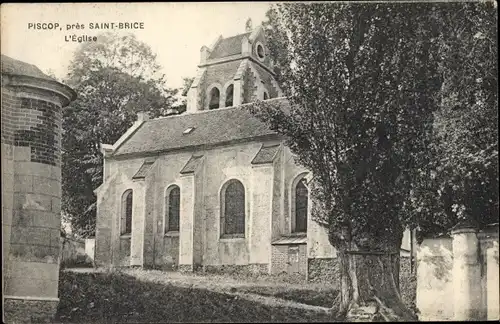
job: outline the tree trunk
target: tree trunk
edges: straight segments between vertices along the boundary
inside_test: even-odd
[[[339,255],[341,268],[341,291],[334,307],[338,307],[337,312],[337,316],[344,317],[348,320],[377,321],[417,321],[416,316],[406,307],[401,298],[399,287],[399,248],[397,252],[339,251]]]

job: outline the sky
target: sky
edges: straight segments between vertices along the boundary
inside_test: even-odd
[[[200,57],[200,48],[204,45],[208,46],[220,35],[227,37],[245,32],[245,24],[248,18],[252,19],[254,28],[265,19],[265,13],[269,6],[270,2],[214,2],[210,3],[201,2],[197,3],[69,3],[62,4],[52,3],[35,3],[29,4],[13,3],[1,5],[1,53],[10,57],[36,65],[45,73],[52,72],[59,80],[66,75],[68,65],[79,43],[65,40],[73,35],[80,36],[95,36],[106,30],[89,29],[90,24],[113,22],[143,23],[144,30],[113,30],[121,34],[130,32],[136,35],[137,39],[147,44],[157,56],[158,61],[167,77],[168,86],[174,88],[182,87],[182,77],[195,77]],[[59,24],[59,29],[40,29],[28,28],[38,23]],[[67,29],[68,24],[84,24],[85,30]]]

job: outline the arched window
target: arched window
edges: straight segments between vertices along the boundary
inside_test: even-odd
[[[210,98],[209,105],[209,109],[215,109],[219,108],[220,102],[220,92],[218,88],[216,87],[214,87],[210,92]]]
[[[173,185],[167,189],[165,199],[165,227],[164,229],[165,233],[179,231],[180,207],[180,189],[177,185]]]
[[[266,92],[264,92],[263,96],[263,100],[268,100],[269,98],[268,93]]]
[[[234,87],[233,84],[232,84],[228,86],[226,90],[225,107],[232,107],[233,105],[233,91]]]
[[[131,234],[132,228],[132,223],[133,201],[133,193],[131,189],[125,191],[122,197],[121,220],[121,233],[122,235],[127,234]]]
[[[306,180],[303,176],[299,176],[295,182],[294,187],[292,191],[293,196],[292,217],[292,227],[291,229],[293,233],[303,233],[307,232],[307,225],[308,203],[308,189],[306,185]]]
[[[239,181],[234,179],[229,181],[225,184],[221,193],[221,234],[240,237],[244,237],[245,233],[245,190],[243,184]]]

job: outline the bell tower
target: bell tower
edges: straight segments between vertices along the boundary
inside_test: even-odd
[[[226,38],[220,36],[208,47],[203,45],[200,51],[200,63],[198,67],[197,74],[187,94],[187,113],[236,106],[258,100],[265,100],[282,96],[282,92],[274,77],[273,67],[263,29],[259,26],[253,30],[234,36]]]

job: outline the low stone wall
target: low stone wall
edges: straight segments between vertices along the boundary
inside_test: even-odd
[[[202,267],[204,271],[209,273],[226,274],[245,275],[254,274],[263,275],[268,274],[268,264],[249,264],[247,265],[206,265]]]
[[[181,272],[193,272],[193,265],[188,265],[182,264],[178,266],[178,271]]]
[[[86,250],[85,241],[76,239],[68,238],[60,238],[61,246],[61,267],[84,266],[93,266],[93,261],[90,256],[86,255]]]
[[[88,238],[86,239],[85,240],[85,253],[93,262],[95,258],[95,238]]]
[[[417,249],[417,306],[420,312],[419,318],[424,321],[431,320],[452,320],[453,316],[453,311],[451,299],[450,299],[453,294],[452,277],[453,258],[452,247],[452,240],[448,237],[429,239],[424,240]]]
[[[271,270],[271,275],[278,275],[282,276],[286,274],[296,277],[300,275],[305,279],[307,272],[307,248],[306,244],[295,245],[289,244],[284,244],[282,245],[272,245],[271,250],[272,255]]]
[[[433,320],[499,320],[499,300],[498,231],[498,224],[478,232],[471,228],[455,229],[450,237],[426,238],[417,249],[417,306],[420,313],[419,319],[424,321]]]
[[[114,256],[113,264],[116,266],[121,266],[126,267],[131,265],[130,257],[131,253],[131,237],[120,237],[119,242],[119,248],[118,252],[116,256]]]
[[[341,276],[340,269],[340,260],[337,258],[310,258],[308,261],[308,282],[319,282],[332,283],[337,284],[340,288],[340,280]],[[408,301],[414,297],[415,291],[412,292],[411,284],[412,278],[415,278],[415,270],[412,274],[411,257],[400,257],[400,271],[399,275],[400,281],[400,288],[406,292],[405,295],[410,295]]]
[[[313,282],[325,282],[337,284],[340,287],[340,267],[338,258],[309,258],[308,261],[308,281]]]
[[[410,256],[405,256],[400,258],[399,284],[401,296],[406,306],[415,311],[416,309],[416,272],[414,268],[412,273],[411,259]]]

